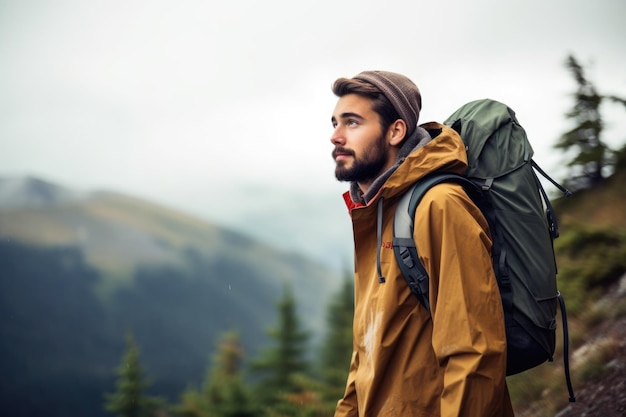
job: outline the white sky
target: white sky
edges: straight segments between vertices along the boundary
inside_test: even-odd
[[[465,101],[491,96],[514,108],[535,149],[535,160],[552,172],[559,163],[551,146],[568,126],[563,116],[572,103],[573,79],[563,65],[568,54],[575,54],[601,92],[626,96],[626,3],[622,0],[431,1],[365,0],[168,1],[0,0],[0,176],[35,175],[77,189],[106,188],[146,197],[185,210],[219,217],[218,208],[228,211],[239,202],[225,198],[230,188],[240,189],[242,185],[289,189],[300,188],[310,193],[340,192],[347,187],[335,181],[330,153],[330,116],[336,100],[329,88],[334,79],[369,69],[391,70],[409,75],[422,90],[424,106],[420,121],[443,120]],[[608,107],[606,115],[613,143],[625,143],[626,111]]]

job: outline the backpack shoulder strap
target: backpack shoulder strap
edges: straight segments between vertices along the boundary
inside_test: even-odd
[[[419,258],[416,245],[413,236],[415,211],[424,194],[432,187],[443,182],[455,182],[463,185],[466,190],[475,190],[476,186],[472,181],[458,174],[446,173],[436,173],[428,176],[415,183],[401,198],[396,209],[394,220],[393,239],[393,247],[398,265],[412,292],[418,299],[422,306],[430,312],[429,293],[429,280],[428,275]]]

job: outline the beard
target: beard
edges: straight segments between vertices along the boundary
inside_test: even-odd
[[[352,155],[353,161],[352,166],[346,167],[346,161],[337,162],[335,171],[335,175],[338,181],[357,182],[366,182],[375,179],[381,174],[387,163],[389,154],[388,150],[385,145],[385,137],[382,135],[374,142],[374,146],[365,150],[361,156],[357,156],[355,152],[342,148],[336,148],[333,153],[333,157],[337,151],[348,152]]]

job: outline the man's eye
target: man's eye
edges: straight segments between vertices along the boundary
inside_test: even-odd
[[[349,126],[353,126],[358,124],[358,122],[357,121],[353,119],[349,119],[347,123]]]

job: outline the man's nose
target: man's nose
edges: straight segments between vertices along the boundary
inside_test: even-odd
[[[338,124],[334,129],[332,134],[330,140],[333,145],[344,145],[345,143],[345,137],[341,128]]]

